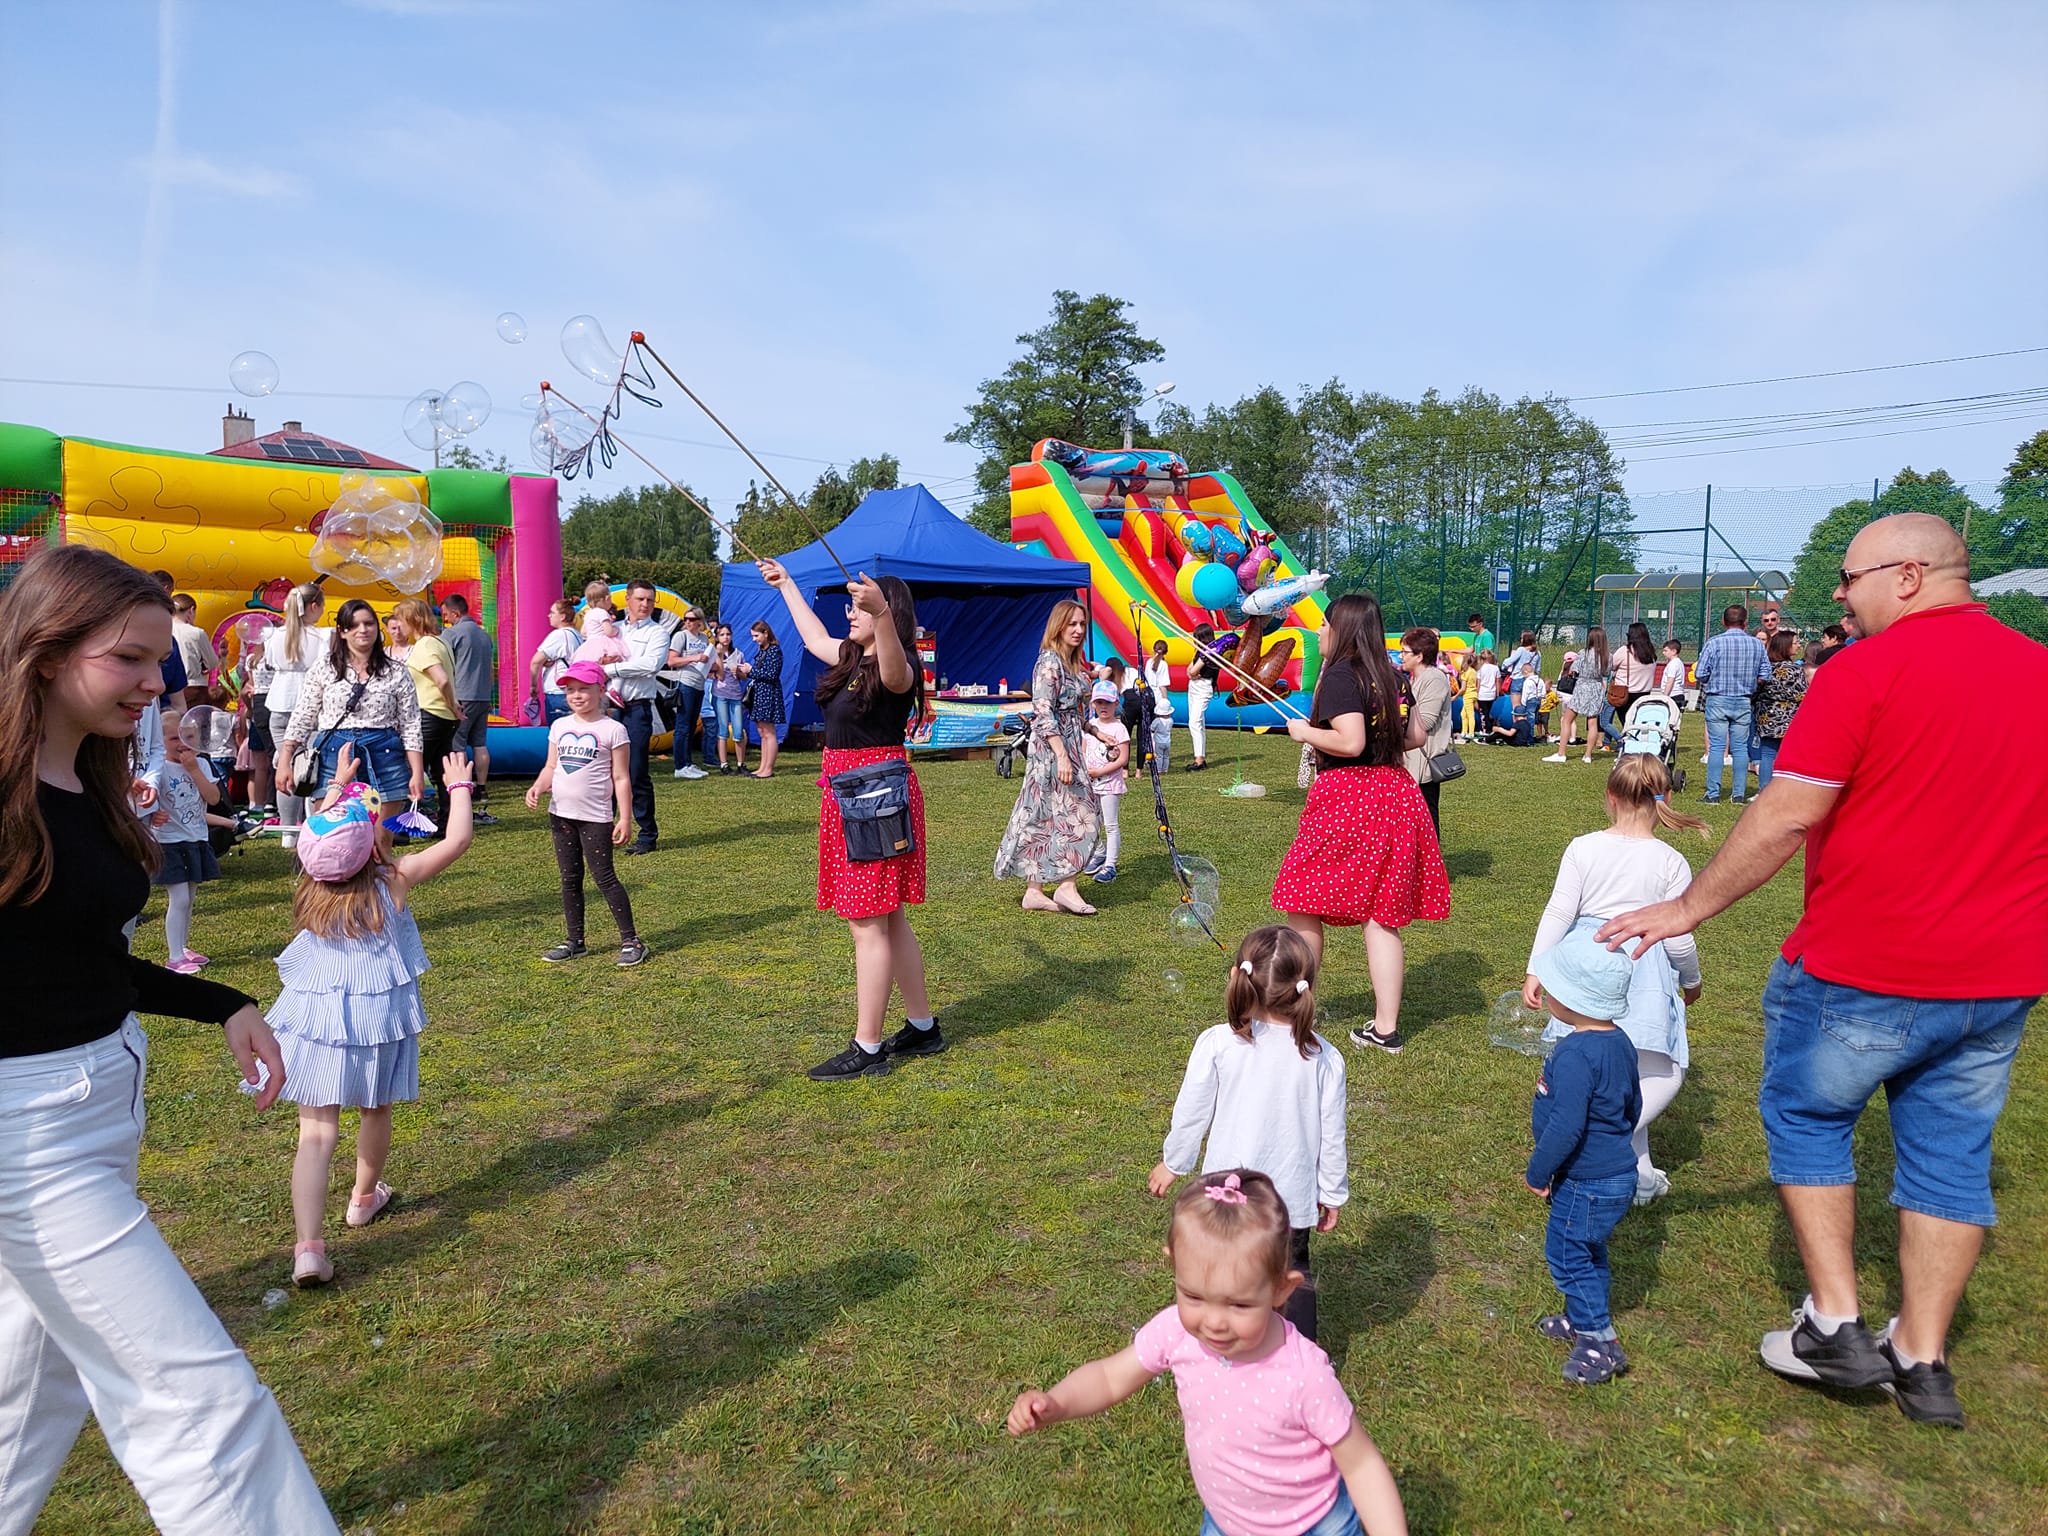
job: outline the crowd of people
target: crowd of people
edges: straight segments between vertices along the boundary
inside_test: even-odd
[[[0,1334],[0,1533],[29,1528],[89,1410],[164,1531],[335,1529],[280,1411],[164,1243],[136,1194],[147,1012],[219,1024],[257,1105],[297,1104],[293,1278],[326,1283],[327,1186],[344,1108],[363,1116],[345,1224],[364,1227],[389,1208],[390,1109],[417,1096],[425,946],[407,898],[469,846],[483,769],[467,746],[459,611],[436,647],[431,612],[395,615],[396,662],[368,605],[344,602],[325,633],[317,587],[293,593],[263,689],[299,877],[273,1007],[203,978],[185,928],[162,966],[129,945],[152,875],[173,892],[205,880],[209,777],[162,708],[181,639],[170,592],[106,554],[73,546],[36,554],[0,601],[0,942],[24,996],[0,1048]],[[1729,754],[1749,724],[1776,746],[1756,802],[1698,876],[1661,834],[1707,830],[1674,808],[1662,759],[1625,753],[1605,782],[1609,827],[1570,843],[1529,950],[1523,999],[1552,1018],[1520,1179],[1547,1204],[1545,1259],[1563,1302],[1532,1329],[1567,1346],[1561,1378],[1592,1387],[1629,1369],[1608,1296],[1608,1241],[1629,1210],[1669,1192],[1649,1137],[1689,1070],[1685,1015],[1704,987],[1696,930],[1806,852],[1806,905],[1765,986],[1761,1110],[1770,1163],[1811,1287],[1789,1327],[1763,1336],[1763,1363],[1794,1381],[1885,1389],[1912,1420],[1961,1425],[1946,1335],[1994,1213],[1989,1148],[2029,1009],[2048,988],[2048,828],[2027,797],[1926,798],[1982,752],[1944,727],[1942,670],[1958,651],[2023,676],[2048,658],[1972,601],[1962,543],[1944,522],[1911,514],[1876,521],[1852,541],[1836,593],[1857,632],[1802,667],[1780,619],[1760,642],[1735,608],[1696,670]],[[1449,916],[1451,895],[1427,773],[1449,747],[1453,693],[1433,631],[1409,631],[1393,664],[1376,600],[1354,593],[1330,604],[1316,689],[1288,727],[1313,781],[1269,898],[1279,921],[1248,934],[1231,962],[1220,1023],[1196,1040],[1148,1188],[1174,1201],[1166,1242],[1175,1298],[1125,1347],[1014,1403],[1013,1434],[1102,1411],[1170,1369],[1183,1407],[1191,1469],[1211,1527],[1232,1534],[1406,1530],[1397,1482],[1318,1347],[1310,1237],[1334,1229],[1349,1199],[1345,1059],[1313,1026],[1329,929],[1361,929],[1375,1004],[1354,1045],[1399,1054],[1405,928]],[[947,1049],[908,912],[926,892],[925,804],[903,737],[922,700],[911,591],[894,577],[849,583],[848,636],[836,639],[776,561],[762,563],[819,675],[825,740],[816,904],[848,922],[857,1020],[849,1045],[809,1075],[844,1081]],[[656,677],[700,665],[711,687],[739,653],[686,614],[678,637],[651,621],[652,589],[634,586],[618,633],[578,632],[618,654],[534,668],[538,691],[563,695],[531,806],[547,796],[571,933],[552,961],[581,954],[584,872],[611,904],[625,956],[639,944],[609,854],[654,821],[641,797]],[[1114,876],[1117,790],[1162,749],[1156,681],[1085,660],[1086,611],[1055,610],[1032,681],[1037,710],[1024,780],[994,871],[1025,882],[1024,908],[1084,913],[1079,875]],[[1857,1301],[1852,1134],[1879,1090],[1889,1098],[1900,1272],[1899,1315],[1873,1331]],[[1591,644],[1575,656],[1610,697],[1667,689],[1665,663],[1631,629],[1618,658]],[[404,853],[392,827],[424,797],[427,715],[452,723],[429,834]],[[1999,712],[1994,747],[2026,762],[2048,750],[2048,717]],[[1505,664],[1506,685],[1543,672],[1532,635]],[[1568,696],[1592,737],[1600,716],[1576,678]]]

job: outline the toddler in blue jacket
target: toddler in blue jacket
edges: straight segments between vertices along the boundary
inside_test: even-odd
[[[1544,1063],[1532,1104],[1532,1130],[1536,1144],[1524,1177],[1529,1189],[1550,1201],[1544,1253],[1554,1280],[1565,1299],[1564,1313],[1542,1317],[1536,1326],[1544,1335],[1574,1342],[1562,1372],[1566,1381],[1584,1385],[1606,1382],[1628,1368],[1609,1313],[1608,1236],[1635,1199],[1636,1160],[1631,1136],[1642,1105],[1635,1047],[1614,1021],[1627,1012],[1632,961],[1594,941],[1589,930],[1580,928],[1531,963],[1552,1016],[1573,1028]]]

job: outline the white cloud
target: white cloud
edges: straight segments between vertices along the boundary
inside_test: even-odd
[[[193,153],[174,151],[145,162],[153,185],[187,187],[235,196],[262,199],[296,197],[304,192],[303,182],[289,174],[251,166],[229,167]]]

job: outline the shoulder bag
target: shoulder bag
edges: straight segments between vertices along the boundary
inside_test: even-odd
[[[1433,782],[1445,782],[1464,776],[1467,765],[1455,749],[1448,748],[1443,752],[1432,755],[1427,759]]]
[[[291,765],[289,792],[300,797],[312,795],[319,787],[324,746],[345,719],[357,708],[369,683],[365,680],[353,684],[349,698],[335,725],[322,732],[314,741],[299,749]]]
[[[853,863],[881,861],[914,851],[916,847],[910,812],[911,767],[905,759],[893,758],[833,774],[827,782],[841,816],[847,859]]]

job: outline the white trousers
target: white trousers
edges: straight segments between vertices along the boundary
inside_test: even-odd
[[[277,1405],[154,1226],[136,1191],[147,1042],[132,1015],[120,1031],[85,1045],[43,1055],[0,1059],[0,1536],[27,1536],[90,1410],[160,1531],[170,1536],[332,1536],[338,1529]]]
[[[1103,833],[1103,864],[1113,867],[1117,864],[1120,852],[1120,807],[1123,796],[1119,794],[1098,794],[1093,797],[1100,816]]]
[[[1206,761],[1206,712],[1214,693],[1214,684],[1206,679],[1196,679],[1187,684],[1188,714],[1188,725],[1192,741],[1192,751],[1194,759]]]

